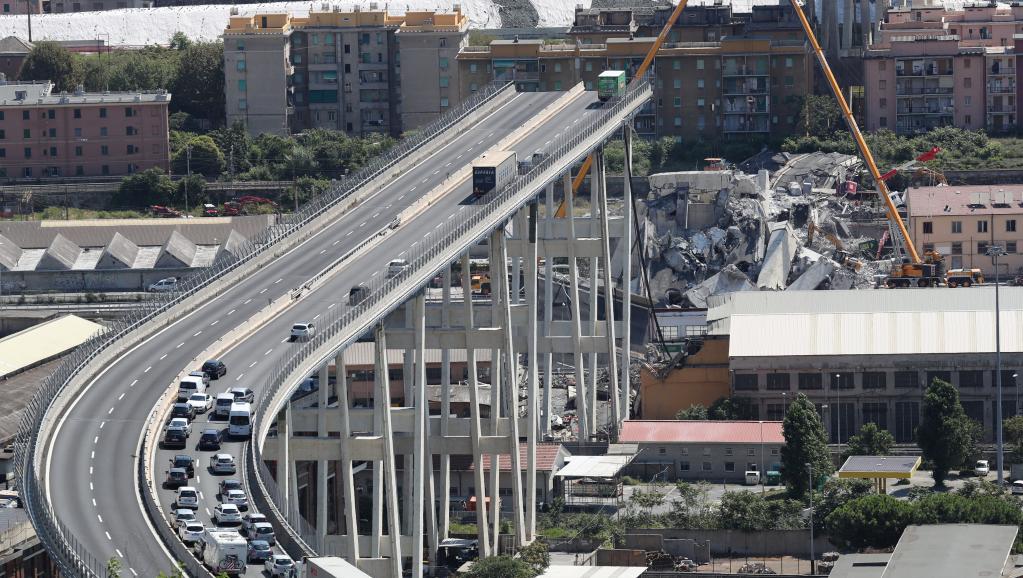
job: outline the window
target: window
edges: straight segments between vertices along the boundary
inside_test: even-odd
[[[702,451],[702,455],[705,456],[709,456],[711,455],[711,451],[709,447],[704,447]]]
[[[243,98],[239,98],[241,99],[238,99],[238,106],[239,110],[247,110],[247,99]]]
[[[126,154],[130,155],[138,152],[138,149],[134,146],[136,145],[129,144],[127,145],[126,146]]]
[[[690,469],[690,462],[684,460],[679,462],[679,467],[680,471],[689,471]]]
[[[972,88],[972,78],[970,77],[965,77],[963,80],[963,87],[966,88]],[[968,59],[966,62],[969,63]]]
[[[755,448],[747,448],[747,456],[755,456]]]
[[[758,376],[755,374],[734,374],[734,389],[737,391],[755,391],[758,387]]]
[[[1016,232],[1017,228],[1016,227],[1016,220],[1014,219],[1009,219],[1011,220],[1007,220],[1005,224],[1005,228],[1006,232]]]
[[[238,40],[236,44],[236,50],[240,51],[244,51],[245,49],[245,44],[244,40]]]
[[[585,65],[585,70],[588,71],[588,72],[593,70],[592,63],[593,62],[587,61]]]
[[[443,76],[439,77],[439,85],[441,88],[445,88],[449,86],[450,78],[446,76]]]
[[[926,234],[932,234],[933,232],[933,222],[929,221],[925,221],[922,226],[923,228],[923,233]]]
[[[54,120],[55,118],[55,110],[53,109],[48,109],[46,113],[46,118],[50,120]]]
[[[819,390],[823,389],[822,384],[822,375],[819,373],[800,373],[798,377],[798,390]]]
[[[705,87],[705,80],[701,78],[697,80],[697,88],[700,89],[704,89]]]
[[[555,82],[554,80],[554,90],[557,91],[561,91],[562,89],[562,83],[560,80],[556,80]]]
[[[247,91],[247,80],[245,79],[239,79],[237,85],[238,83],[238,91],[243,92]]]
[[[866,390],[882,390],[886,388],[886,373],[882,372],[864,372],[862,375],[862,387]]]
[[[102,118],[106,118],[107,116],[107,110],[104,106],[99,109],[99,117]]]
[[[449,66],[449,59],[446,57],[443,57],[439,58],[439,68],[442,70],[447,70]]]
[[[672,62],[672,66],[674,70],[680,70],[680,61],[677,59],[673,59]]]
[[[774,456],[778,456],[780,452],[779,448],[772,448],[771,451],[771,455]]]
[[[689,448],[687,447],[682,447],[681,450],[681,455],[688,456],[689,454]]]
[[[51,138],[56,138],[57,134],[56,128],[49,128],[48,131],[48,136]]]
[[[894,386],[898,389],[902,389],[919,388],[919,379],[918,372],[914,371],[896,371],[894,374]]]
[[[135,116],[135,111],[130,107],[125,107],[124,111],[124,115],[126,118],[130,118]]]
[[[696,62],[696,66],[697,70],[704,70],[705,68],[705,63],[704,59],[697,59]]]
[[[971,115],[965,115],[964,118],[964,122],[967,126],[968,125],[972,124],[972,119]]]
[[[988,222],[984,220],[982,220],[977,222],[977,232],[980,233],[987,233],[988,231]]]
[[[110,170],[109,165],[102,165],[101,168],[101,175],[105,176],[109,176],[110,172]]]
[[[977,245],[977,253],[982,255],[987,253],[988,249],[989,243],[985,242],[978,242]]]
[[[29,147],[25,147],[23,153],[24,151],[24,158],[28,159],[32,158],[32,149]]]
[[[951,371],[928,371],[927,374],[926,385],[929,386],[937,379],[948,383],[952,383]]]
[[[725,462],[724,466],[726,472],[734,472],[735,470],[735,466],[734,462]]]
[[[243,59],[239,59],[236,63],[236,71],[246,71],[246,61]],[[301,63],[301,55],[295,54],[293,58],[294,63]]]
[[[682,125],[682,120],[680,116],[675,116],[673,120],[674,122],[673,121],[674,126],[679,127]]]
[[[773,390],[777,391],[779,390],[786,391],[790,389],[790,374],[786,373],[769,373],[767,376],[767,382],[766,384],[767,390]]]
[[[106,156],[109,154],[109,149],[108,145],[101,145],[101,155]]]
[[[983,387],[983,383],[984,371],[980,370],[964,370],[959,372],[959,388],[979,388]]]
[[[440,107],[445,108],[449,106],[449,98],[447,97],[442,97],[440,100]]]
[[[673,106],[677,108],[681,107],[681,97],[673,97]]]
[[[832,373],[830,376],[830,383],[831,389],[844,389],[846,390],[854,388],[854,374],[848,372],[846,373]]]
[[[705,461],[703,462],[702,463],[702,470],[705,471],[712,471],[712,466],[711,462]]]
[[[885,98],[880,98],[879,101],[879,106],[882,110],[887,108],[887,99]]]
[[[733,448],[729,447],[726,447],[724,451],[724,454],[727,456],[732,456],[733,454]]]
[[[701,108],[705,107],[705,99],[701,98],[698,98],[697,101],[697,107]]]
[[[658,454],[662,455],[666,454],[666,448],[664,447],[659,447],[658,450]]]
[[[100,135],[101,137],[105,137],[108,136],[108,131],[107,127],[101,127],[100,130]]]
[[[77,108],[73,110],[73,116],[76,120],[81,118],[81,109]]]
[[[924,243],[923,245],[923,249],[924,253],[928,253],[929,252],[934,251],[934,243]]]
[[[951,221],[951,232],[954,234],[962,234],[962,221]]]
[[[1015,254],[1017,251],[1017,241],[1007,241],[1005,244],[1005,249],[1006,253],[1011,254]]]
[[[788,75],[784,77],[784,86],[788,88],[790,88],[794,86],[794,78],[792,75]]]
[[[972,98],[971,95],[966,95],[964,98],[964,105],[967,107],[971,106],[972,102]]]
[[[878,87],[881,91],[886,89],[886,80],[884,79],[880,79],[878,83]]]
[[[31,130],[29,129],[23,129],[23,138],[27,139],[31,138]]]
[[[79,157],[83,155],[83,148],[80,146],[76,146],[75,149],[75,156]]]
[[[6,158],[6,149],[4,148],[0,148],[0,158]]]
[[[23,120],[30,120],[30,112],[28,111],[23,111],[23,112],[22,116]]]
[[[884,127],[886,127],[888,123],[887,121],[888,121],[887,117],[883,116],[879,118],[879,126]]]
[[[862,409],[863,415],[863,423],[875,423],[882,429],[887,429],[887,404],[882,402],[865,402]]]

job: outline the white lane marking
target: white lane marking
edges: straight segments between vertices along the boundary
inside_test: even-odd
[[[478,147],[478,145],[482,145],[484,141],[485,140],[482,140],[478,142],[477,145]]]
[[[426,183],[428,182],[428,178],[424,178],[422,181],[422,183]]]
[[[546,147],[549,146],[551,141],[549,140],[544,143],[545,148]]]
[[[413,242],[411,246],[415,247],[418,243],[418,241],[414,241],[416,242]]]
[[[95,457],[95,452],[94,450],[91,452],[90,459],[94,459]]]
[[[336,306],[336,303],[334,303],[328,306],[328,310],[331,309]]]
[[[390,204],[389,204],[384,208],[386,209],[390,209],[392,205]]]
[[[405,195],[404,194],[400,196],[399,195],[398,200],[402,200],[403,199]]]
[[[148,366],[144,371],[144,373],[148,373],[152,368],[152,366]]]
[[[200,330],[193,334],[193,337],[198,337],[202,332],[202,330]]]
[[[202,491],[199,491],[199,496],[201,500],[203,500],[205,499]]]
[[[326,251],[326,249],[324,249],[319,252],[320,256],[321,255],[325,253]]]
[[[255,361],[251,363],[249,367],[250,368],[254,367],[254,366],[259,362]]]
[[[451,166],[452,162],[449,162],[444,166],[447,167]]]
[[[158,359],[161,360],[162,360],[166,358],[168,354],[164,353],[166,354],[164,354]]]
[[[211,510],[207,507],[206,506],[205,510],[208,516],[212,518],[212,514]]]
[[[120,550],[119,549],[115,549],[115,551],[120,558],[124,558],[124,556]]]
[[[337,246],[335,245],[339,244],[340,240],[336,240],[332,245]]]
[[[414,186],[408,191],[410,192],[412,192],[418,187]],[[405,195],[403,193],[402,197],[398,197],[401,198]]]
[[[108,416],[110,413],[111,415],[114,410],[116,408],[112,406],[108,411]]]
[[[104,429],[102,428],[104,427],[106,422],[105,421],[101,421],[100,425],[100,429]]]
[[[461,159],[463,155],[461,154],[460,154],[456,157],[456,161],[457,160]]]
[[[379,271],[375,272],[371,275],[371,277],[375,277],[378,273],[379,275]]]
[[[246,305],[252,301],[252,299],[250,298],[243,302],[243,305]]]
[[[89,483],[90,491],[94,491],[94,486],[93,482],[91,482]],[[93,498],[93,503],[94,507],[96,505],[95,500],[95,498]]]
[[[178,344],[175,348],[178,349],[176,348],[181,348],[184,344],[184,342],[182,342]]]
[[[97,503],[95,498],[92,498],[92,505],[95,507],[93,508],[98,507]],[[90,482],[90,490],[92,485]]]
[[[462,206],[460,207],[458,212],[464,211],[466,207],[464,206]]]
[[[320,314],[317,314],[317,315],[313,317],[313,319],[314,321],[320,317]]]
[[[366,224],[366,222],[364,222],[359,225],[360,228],[365,226]]]
[[[270,349],[268,349],[264,354],[264,356],[266,356],[270,354],[273,350],[272,348]]]
[[[436,171],[435,170],[433,174],[435,175],[439,174],[439,170]]]
[[[219,320],[214,320],[210,325],[211,327],[214,326],[219,323]]]
[[[288,341],[288,338],[285,338],[281,340],[281,343],[284,343]]]
[[[269,288],[264,288],[258,293],[261,295],[267,291],[268,289]]]
[[[444,223],[438,223],[435,227],[435,229],[439,229],[442,225]]]
[[[243,378],[244,374],[244,372],[236,377],[236,381],[240,381]]]
[[[371,218],[375,219],[376,218],[380,215],[380,212],[376,212]]]
[[[283,278],[280,278],[274,282],[274,284],[278,284],[282,282],[283,280]]]
[[[226,314],[229,316],[233,314],[236,310],[237,309],[232,309]]]
[[[423,235],[423,239],[426,239],[429,235],[429,233],[427,233]]]
[[[100,524],[104,523],[103,522],[103,519],[101,515],[99,514],[97,514],[97,518],[98,518]]]
[[[399,257],[404,257],[406,253],[406,251],[401,252],[398,256]]]
[[[94,445],[97,444],[98,444],[98,435],[94,437]]]
[[[105,534],[109,541],[112,541],[112,538],[109,532],[110,531],[105,531]]]
[[[123,392],[119,395],[118,399],[119,401],[122,400],[125,395],[125,392]]]
[[[129,568],[130,572],[136,577],[138,577],[139,576],[135,569],[133,568]]]
[[[89,470],[90,476],[93,474],[93,466],[90,466]]]
[[[129,387],[133,387],[137,384],[138,380],[139,379],[135,379],[130,385]]]
[[[352,235],[352,233],[355,231],[349,231],[346,235],[346,237]]]

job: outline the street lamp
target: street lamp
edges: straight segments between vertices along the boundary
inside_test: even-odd
[[[987,255],[991,257],[995,271],[995,335],[996,357],[996,417],[997,481],[999,487],[1004,487],[1004,446],[1002,421],[1004,416],[1002,403],[1002,381],[1000,335],[1000,310],[999,291],[1000,275],[998,265],[998,257],[1007,254],[1002,246],[993,244],[988,247]]]
[[[830,444],[830,432],[832,423],[831,416],[830,412],[826,412],[829,408],[829,404],[821,404],[821,411],[827,415],[828,425],[828,441]]]
[[[841,375],[836,372],[835,377],[836,392],[837,400],[836,404],[837,414],[837,438],[839,455],[841,455],[842,438],[841,434],[842,432],[842,417],[843,409],[841,403]]]
[[[1020,415],[1019,390],[1018,377],[1018,373],[1014,372],[1011,377],[1013,378],[1015,393],[1015,410],[1014,415]]]
[[[814,540],[813,506],[812,498],[812,494],[814,483],[812,465],[809,461],[806,465],[808,469],[809,482],[810,482],[808,494],[809,496],[809,516],[810,538],[810,552],[811,574],[815,574],[815,563]]]

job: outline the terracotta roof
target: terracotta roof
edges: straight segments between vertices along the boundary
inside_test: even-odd
[[[536,466],[538,471],[552,471],[555,467],[558,454],[561,448],[561,444],[553,443],[537,443],[536,456]],[[505,472],[511,472],[511,463],[509,454],[500,454],[499,459],[500,471]],[[521,466],[525,469],[527,450],[526,444],[521,444],[519,453]],[[490,456],[485,454],[482,461],[484,470],[489,471],[491,466]],[[468,468],[471,471],[475,469],[474,464],[470,464]]]
[[[1016,184],[997,185],[949,186],[910,188],[907,192],[907,208],[910,217],[983,215],[1000,214],[1017,215],[1023,213],[1023,186]],[[1008,197],[1009,202],[1003,206],[993,205],[1003,195]],[[977,200],[981,201],[977,204],[973,203]]]
[[[623,423],[618,442],[627,443],[668,443],[672,442],[695,443],[764,443],[785,444],[782,432],[782,421],[708,421],[650,420],[636,421],[630,420]]]

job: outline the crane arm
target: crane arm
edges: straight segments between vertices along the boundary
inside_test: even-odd
[[[672,12],[661,31],[631,80],[630,86],[638,82],[643,78],[655,59],[657,53],[667,38],[671,29],[677,21],[687,4],[688,0],[679,0],[678,4]],[[581,166],[572,184],[573,192],[578,191],[591,167],[593,160],[592,155],[588,155]],[[555,218],[565,218],[567,195],[565,201],[563,200],[555,214]]]
[[[909,233],[899,215],[896,207],[890,196],[889,190],[878,168],[874,158],[855,120],[852,112],[837,82],[820,45],[804,12],[798,0],[790,0],[793,9],[800,21],[828,83],[841,109],[850,131],[865,162],[878,188],[879,193],[886,205],[890,222],[895,224],[902,241],[913,263],[920,263],[921,259],[910,238]]]

